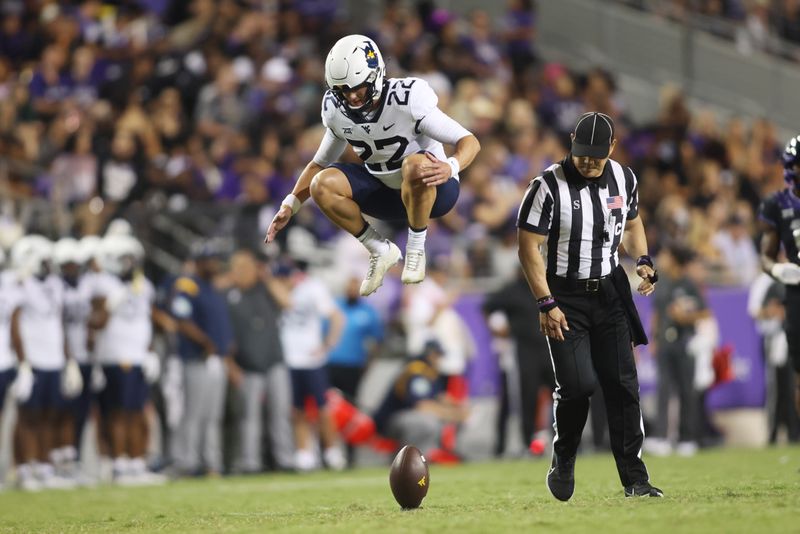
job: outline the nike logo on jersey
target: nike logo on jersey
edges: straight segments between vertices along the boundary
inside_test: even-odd
[[[383,126],[383,131],[387,131],[395,125],[397,123],[393,123],[387,126]]]
[[[368,125],[361,125],[361,126],[368,135],[370,132],[370,126]]]

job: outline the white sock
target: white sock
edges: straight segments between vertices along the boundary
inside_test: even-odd
[[[128,467],[130,472],[134,474],[140,474],[146,472],[146,463],[143,457],[136,458],[130,459]]]
[[[77,449],[73,446],[65,446],[61,448],[63,459],[66,463],[72,462],[77,460]]]
[[[367,249],[372,254],[384,254],[389,248],[389,241],[374,229],[371,225],[367,224],[366,230],[357,238]]]
[[[43,480],[54,477],[55,471],[53,465],[49,463],[38,463],[33,466],[37,477]]]
[[[50,451],[49,456],[51,463],[56,466],[61,465],[64,461],[64,457],[63,452],[61,448],[57,448]]]
[[[424,251],[427,232],[427,227],[419,232],[412,230],[410,227],[408,230],[408,236],[407,249],[410,250]]]
[[[127,456],[122,456],[113,459],[113,472],[116,474],[126,474],[129,470],[129,460]]]
[[[28,479],[33,478],[34,474],[34,469],[32,463],[25,463],[17,466],[17,475],[20,480],[24,480]]]

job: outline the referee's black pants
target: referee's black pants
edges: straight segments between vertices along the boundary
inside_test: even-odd
[[[564,342],[548,338],[557,388],[554,394],[555,429],[554,450],[559,457],[569,458],[577,453],[590,405],[589,400],[599,381],[605,401],[611,445],[621,482],[625,486],[648,480],[648,473],[640,456],[644,434],[639,399],[639,384],[633,355],[629,325],[621,300],[610,279],[604,279],[590,286],[580,281],[569,283],[564,279],[549,279],[551,290],[561,311],[565,314],[569,330],[564,332]]]
[[[785,329],[788,345],[788,351],[789,359],[796,373],[800,373],[800,286],[786,286],[785,309],[786,313],[785,318]]]

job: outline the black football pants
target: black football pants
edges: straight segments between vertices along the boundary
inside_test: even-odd
[[[648,473],[640,455],[644,436],[639,400],[639,385],[632,349],[629,325],[621,300],[609,279],[603,279],[595,291],[587,291],[586,287],[570,288],[551,283],[550,287],[559,307],[566,317],[569,328],[563,341],[549,340],[550,349],[557,389],[554,394],[555,430],[554,451],[561,457],[571,457],[577,453],[590,405],[589,399],[599,382],[603,393],[608,420],[610,441],[621,482],[625,486],[648,480]]]

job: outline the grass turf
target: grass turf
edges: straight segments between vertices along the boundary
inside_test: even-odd
[[[530,532],[535,530],[567,532],[800,532],[800,446],[759,451],[721,450],[700,454],[692,458],[647,458],[652,481],[666,493],[665,499],[624,499],[611,456],[605,455],[579,457],[576,468],[576,493],[568,504],[555,501],[544,486],[547,460],[482,463],[453,467],[431,466],[431,488],[421,510],[401,511],[393,500],[388,484],[388,468],[371,468],[342,473],[322,473],[306,475],[280,475],[200,481],[180,481],[163,487],[137,488],[104,487],[66,492],[51,491],[34,494],[7,492],[0,494],[0,532],[277,532]]]

